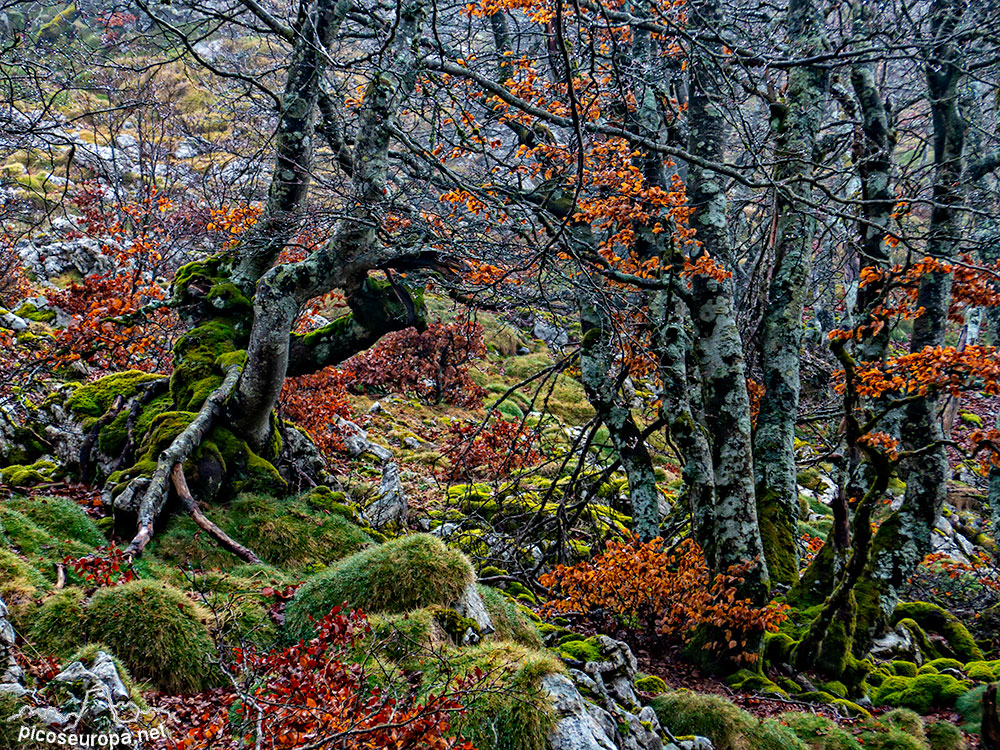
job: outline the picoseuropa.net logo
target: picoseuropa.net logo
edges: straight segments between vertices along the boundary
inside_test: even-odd
[[[103,700],[95,695],[98,691],[88,691],[84,697],[82,710],[64,714],[54,709],[25,706],[7,721],[18,725],[17,742],[26,747],[49,745],[60,747],[103,748],[129,747],[138,749],[148,747],[150,742],[168,738],[169,731],[155,710],[143,709],[131,701],[118,703]]]
[[[110,748],[122,746],[131,747],[140,747],[153,740],[167,738],[167,729],[162,725],[147,729],[81,733],[74,731],[60,731],[23,725],[19,727],[17,739],[19,743],[43,743],[56,746],[92,748],[105,747]]]

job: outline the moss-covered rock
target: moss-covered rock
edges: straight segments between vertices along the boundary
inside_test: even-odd
[[[894,726],[904,732],[919,740],[924,740],[924,723],[922,718],[915,711],[904,708],[896,708],[884,714],[880,717],[880,721]]]
[[[773,719],[767,719],[749,728],[743,732],[743,746],[749,750],[808,750],[806,743],[795,735],[792,729]]]
[[[310,618],[320,619],[333,608],[343,604],[372,613],[400,613],[436,604],[448,606],[457,601],[466,587],[474,581],[475,575],[470,562],[460,553],[446,547],[438,538],[425,534],[412,534],[368,549],[351,556],[306,582],[299,590],[286,609],[287,632],[292,639],[304,638],[314,631]]]
[[[934,707],[947,708],[954,706],[956,700],[969,690],[969,684],[949,675],[939,674],[919,674],[914,678],[896,676],[885,679],[873,693],[872,700],[878,705],[885,705],[912,709],[921,714],[926,714]]]
[[[968,746],[961,730],[953,724],[943,721],[935,721],[926,726],[926,740],[931,750],[967,750]]]
[[[656,695],[667,692],[668,686],[662,678],[654,675],[641,675],[634,680],[634,685],[637,690],[646,693]]]
[[[178,590],[165,584],[140,579],[124,585],[99,590],[88,604],[86,610],[86,629],[89,642],[102,642],[127,665],[132,674],[142,679],[148,679],[161,689],[170,692],[197,692],[218,684],[220,676],[215,664],[216,650],[204,623],[205,616]]]
[[[893,616],[893,621],[896,625],[902,620],[912,620],[924,630],[940,634],[945,640],[951,653],[924,653],[928,658],[952,656],[963,663],[983,659],[983,654],[966,627],[950,612],[936,605],[924,602],[904,602],[898,604]],[[929,642],[921,645],[933,649]]]
[[[163,375],[136,370],[129,370],[112,374],[76,388],[66,400],[65,405],[71,412],[84,417],[97,418],[102,416],[110,410],[116,398],[120,395],[127,399],[137,394],[145,384],[163,379]]]
[[[32,487],[55,482],[63,473],[61,467],[53,461],[46,459],[40,459],[31,464],[25,465],[13,464],[0,469],[0,483],[10,488],[19,488]]]

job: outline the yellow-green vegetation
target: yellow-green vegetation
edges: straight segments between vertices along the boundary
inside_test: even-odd
[[[483,585],[476,585],[489,614],[495,631],[489,638],[496,640],[506,640],[536,649],[543,648],[542,639],[533,619],[538,617],[532,611],[517,603],[505,592]]]
[[[246,493],[238,496],[228,504],[212,508],[212,520],[235,539],[254,551],[264,561],[283,569],[296,570],[326,566],[371,544],[373,539],[362,529],[346,518],[344,514],[327,510],[315,510],[306,499],[279,499],[265,495]],[[207,537],[193,521],[187,518],[174,518],[166,532],[153,540],[151,551],[163,560],[177,564],[196,565],[206,568],[227,568],[233,565],[234,557]]]
[[[15,496],[6,501],[7,507],[22,514],[35,524],[44,529],[58,540],[73,540],[92,547],[98,547],[106,544],[107,540],[94,522],[79,505],[65,498],[49,497],[34,497],[30,498]]]
[[[925,733],[931,750],[967,750],[968,746],[960,729],[952,724],[942,721],[936,721],[927,725]]]
[[[904,602],[897,605],[893,618],[893,625],[903,620],[912,621],[924,631],[937,633],[943,637],[947,644],[948,653],[944,653],[926,637],[919,641],[925,657],[930,658],[952,657],[963,662],[983,660],[983,654],[966,627],[950,612],[936,605],[924,602]]]
[[[861,746],[855,737],[832,720],[824,716],[814,714],[798,712],[789,712],[777,717],[785,725],[812,750],[861,750]]]
[[[431,660],[423,678],[423,689],[428,692],[435,692],[461,678],[470,675],[477,669],[482,670],[483,678],[471,686],[471,699],[464,702],[469,712],[455,718],[453,729],[470,740],[480,750],[545,750],[549,731],[554,721],[548,699],[541,687],[541,681],[546,675],[564,672],[563,666],[549,654],[504,642],[497,642],[449,651],[444,659]]]
[[[634,682],[635,688],[641,692],[648,693],[655,695],[666,692],[668,689],[666,682],[660,677],[653,675],[640,675]]]
[[[961,681],[950,675],[930,673],[926,673],[911,677],[894,676],[884,679],[871,696],[874,704],[908,708],[925,715],[933,708],[946,708],[954,706],[957,699],[969,690],[970,686],[967,682]]]
[[[45,600],[32,622],[28,639],[34,649],[40,654],[62,657],[72,654],[84,640],[84,609],[85,599],[83,591],[77,588],[69,588],[54,593]]]
[[[650,703],[661,723],[676,736],[689,735],[699,735],[709,738],[716,750],[752,750],[747,739],[747,732],[759,724],[754,717],[720,696],[694,693],[686,690],[663,693],[653,699]]]
[[[136,677],[149,680],[161,689],[170,692],[196,692],[214,686],[220,679],[215,667],[216,650],[204,623],[207,614],[194,606],[182,592],[166,584],[154,581],[140,580],[99,590],[86,607],[85,622],[88,641],[107,644],[111,652],[122,660]]]
[[[25,465],[13,464],[0,469],[0,483],[8,487],[15,488],[30,487],[54,482],[62,475],[62,471],[58,464],[48,459],[40,459],[31,464]]]
[[[425,534],[411,534],[354,554],[308,580],[299,590],[286,609],[287,632],[293,640],[309,635],[314,630],[310,618],[320,619],[334,607],[344,604],[373,613],[400,613],[435,604],[449,606],[459,599],[463,590],[476,579],[471,564],[463,554],[447,548],[438,538]]]

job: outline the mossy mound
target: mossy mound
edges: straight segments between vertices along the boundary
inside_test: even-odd
[[[839,726],[836,722],[824,716],[814,714],[795,712],[788,712],[777,718],[812,750],[862,750],[861,746],[853,735]]]
[[[752,715],[740,709],[731,702],[716,695],[705,695],[682,690],[665,693],[653,699],[650,704],[663,726],[669,729],[675,736],[696,735],[707,737],[712,743],[715,750],[750,750],[745,734],[759,724]]]
[[[292,639],[306,637],[314,631],[310,618],[320,619],[334,607],[344,604],[372,613],[400,613],[436,604],[448,606],[458,600],[464,589],[476,578],[472,567],[465,555],[447,548],[438,538],[425,534],[413,534],[390,541],[355,554],[310,579],[299,590],[286,609],[287,632]]]
[[[898,708],[883,714],[880,718],[881,722],[890,724],[904,732],[918,739],[923,739],[925,735],[924,721],[921,716],[912,710],[904,708]]]
[[[425,671],[422,688],[426,693],[436,692],[479,669],[484,676],[473,684],[465,704],[468,711],[452,720],[452,730],[468,739],[479,750],[544,750],[548,747],[547,736],[555,721],[548,698],[541,687],[541,681],[546,675],[564,672],[563,666],[550,654],[509,643],[497,642],[452,651],[443,659],[437,660]]]
[[[66,555],[79,556],[89,554],[94,548],[72,539],[57,538],[10,505],[5,504],[0,507],[0,543],[4,543],[9,548],[27,556],[35,566],[53,576],[54,570],[53,563],[60,562]]]
[[[0,483],[11,488],[24,488],[53,483],[59,479],[63,473],[60,466],[49,459],[40,459],[29,465],[13,464],[0,469]]]
[[[476,585],[494,627],[494,633],[488,637],[493,640],[502,640],[514,642],[532,648],[539,649],[543,647],[542,638],[532,618],[534,613],[514,601],[506,593],[488,586]]]
[[[7,501],[7,506],[19,512],[60,540],[71,539],[93,547],[99,547],[107,543],[106,538],[94,522],[79,505],[65,498],[51,497],[34,497],[30,498],[15,496]]]
[[[788,727],[773,719],[767,719],[745,731],[742,738],[743,746],[749,750],[808,750],[806,743],[802,740]]]
[[[952,724],[944,721],[935,721],[926,726],[926,738],[931,750],[967,750],[968,745],[961,730]]]
[[[738,691],[777,695],[787,697],[787,692],[761,673],[745,669],[741,669],[726,678],[726,684]]]
[[[71,655],[84,640],[84,592],[77,588],[70,588],[54,593],[43,602],[41,608],[33,619],[28,639],[34,649],[40,654],[61,657]]]
[[[86,629],[89,642],[107,643],[111,652],[120,658],[137,677],[150,680],[159,688],[168,692],[198,692],[218,684],[220,675],[213,665],[216,659],[216,650],[203,621],[205,615],[194,607],[181,591],[165,584],[146,580],[138,580],[124,585],[102,589],[95,594],[86,609]]]
[[[35,607],[34,599],[42,594],[49,587],[49,583],[41,573],[8,550],[0,547],[0,596],[10,610],[10,619],[16,630],[23,633],[30,624],[30,614]]]
[[[212,508],[211,519],[236,540],[251,549],[265,562],[285,569],[298,570],[329,565],[373,543],[370,535],[340,514],[314,510],[304,501],[291,499],[281,500],[265,495],[248,493],[237,496],[230,504]],[[221,569],[233,566],[235,558],[205,535],[190,518],[175,518],[164,534],[154,539],[151,549],[161,559],[174,563]]]
[[[948,708],[954,706],[957,699],[969,690],[970,685],[949,675],[928,673],[910,677],[895,676],[886,678],[873,692],[872,699],[876,705],[884,705],[911,709],[921,714],[926,714],[933,708]]]

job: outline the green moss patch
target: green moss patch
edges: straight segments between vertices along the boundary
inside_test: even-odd
[[[435,604],[448,606],[457,600],[467,585],[474,581],[474,572],[467,558],[457,551],[449,549],[437,538],[426,534],[412,534],[356,553],[306,582],[286,608],[286,626],[289,634],[294,640],[309,635],[313,630],[310,618],[320,619],[334,607],[344,604],[373,613],[399,613]]]
[[[531,648],[540,649],[543,645],[540,633],[529,615],[530,610],[512,600],[507,594],[497,589],[482,585],[476,586],[484,602],[486,609],[490,616],[495,632],[488,639],[511,641]]]
[[[425,692],[438,692],[458,679],[470,675],[477,669],[482,671],[483,677],[474,683],[469,694],[463,701],[468,712],[453,719],[452,730],[470,740],[478,750],[546,750],[547,736],[554,723],[548,697],[541,688],[541,680],[547,675],[563,672],[563,666],[549,654],[508,643],[496,642],[449,652],[446,659],[435,660],[425,673],[422,688]]]
[[[71,539],[92,547],[100,547],[108,542],[95,523],[79,505],[65,498],[47,497],[36,497],[28,498],[16,496],[7,501],[7,505],[25,516],[38,526],[42,527],[54,537],[61,540]]]
[[[906,602],[898,604],[893,616],[893,625],[903,620],[912,620],[924,630],[940,634],[944,638],[951,653],[941,653],[929,643],[921,644],[931,650],[924,655],[931,658],[940,657],[953,657],[963,663],[983,659],[983,654],[966,627],[951,613],[936,605],[924,602]]]
[[[873,693],[872,700],[877,705],[885,705],[912,709],[921,714],[926,714],[933,708],[949,708],[955,705],[956,700],[969,690],[969,684],[948,675],[927,673],[911,677],[894,676],[885,679]]]
[[[709,738],[716,750],[749,750],[745,737],[746,732],[757,726],[757,720],[750,714],[740,709],[731,702],[716,695],[705,695],[683,690],[663,694],[653,699],[650,703],[662,725],[668,728],[675,736],[698,735]]]
[[[73,653],[84,640],[84,595],[82,589],[70,588],[53,594],[44,601],[32,623],[28,639],[34,649],[40,654],[61,657],[65,657]]]
[[[129,370],[119,373],[115,373],[76,388],[66,401],[65,406],[71,411],[82,416],[96,418],[105,414],[112,406],[119,394],[127,399],[137,394],[144,384],[163,379],[162,375],[135,370]]]
[[[238,496],[227,505],[211,508],[211,519],[235,539],[254,551],[266,563],[291,570],[301,570],[329,565],[373,543],[372,539],[367,533],[340,514],[315,510],[301,500],[280,500],[269,496],[247,493]],[[205,568],[227,569],[237,563],[236,559],[204,534],[190,518],[174,518],[164,534],[154,538],[151,549],[160,559],[177,564],[187,564]]]
[[[219,684],[218,670],[212,666],[216,658],[216,650],[203,621],[203,616],[179,590],[159,582],[140,580],[123,585],[98,590],[86,608],[86,628],[89,641],[107,644],[112,652],[121,659],[135,676],[149,680],[166,692],[197,692]]]

